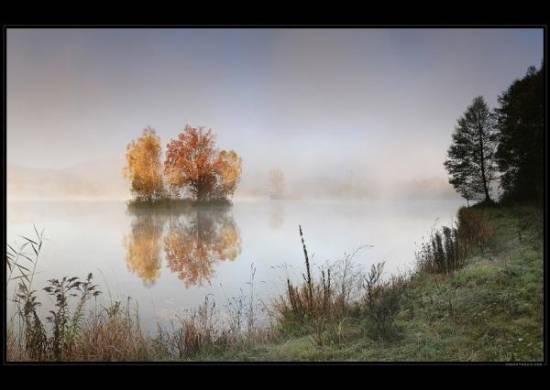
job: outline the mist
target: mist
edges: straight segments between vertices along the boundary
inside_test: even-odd
[[[236,150],[243,159],[242,180],[234,198],[243,199],[268,196],[268,171],[278,167],[284,174],[288,198],[331,198],[364,199],[411,197],[455,197],[442,164],[457,119],[474,96],[484,95],[492,108],[499,94],[515,79],[523,76],[529,65],[541,65],[543,34],[541,29],[304,29],[128,29],[44,29],[9,29],[7,40],[7,121],[8,199],[128,199],[128,183],[122,178],[126,145],[148,126],[154,127],[164,145],[188,124],[212,128],[219,148]]]

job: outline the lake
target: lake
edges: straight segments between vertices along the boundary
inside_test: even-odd
[[[254,272],[254,296],[267,303],[285,289],[287,275],[297,281],[304,269],[304,258],[298,228],[302,226],[306,244],[315,273],[318,266],[335,261],[365,245],[353,258],[363,268],[385,260],[385,276],[406,271],[414,267],[416,247],[435,225],[451,224],[462,201],[455,199],[406,201],[301,201],[279,200],[235,201],[231,207],[187,208],[175,211],[149,210],[130,211],[124,202],[8,202],[7,241],[16,248],[23,242],[19,235],[33,236],[33,224],[45,231],[45,239],[33,285],[36,290],[45,287],[48,279],[69,276],[85,277],[90,271],[103,292],[102,299],[125,300],[129,297],[137,303],[143,328],[154,331],[158,323],[163,323],[185,310],[197,307],[207,296],[221,307],[230,299],[249,292],[251,276]],[[53,307],[53,299],[41,294],[44,304],[41,309],[45,312]],[[8,287],[9,297],[13,291],[14,285],[10,283]],[[11,303],[8,307],[9,315],[13,309]]]

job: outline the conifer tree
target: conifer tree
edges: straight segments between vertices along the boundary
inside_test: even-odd
[[[448,151],[448,157],[444,164],[450,176],[448,181],[466,200],[477,200],[492,201],[490,194],[490,185],[494,178],[496,167],[494,159],[497,138],[494,115],[490,111],[482,96],[475,98],[462,117],[458,121],[453,137],[453,141]]]

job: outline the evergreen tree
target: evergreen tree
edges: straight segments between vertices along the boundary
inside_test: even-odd
[[[544,174],[544,79],[542,68],[537,71],[534,67],[530,67],[525,77],[520,80],[516,80],[498,99],[500,107],[496,109],[500,134],[499,144],[496,155],[499,169],[502,173],[501,180],[501,186],[503,190],[503,197],[521,201],[541,201],[543,196]]]
[[[458,120],[458,124],[453,135],[453,142],[448,151],[448,159],[443,163],[450,175],[449,182],[467,200],[479,200],[492,201],[490,194],[490,184],[494,178],[495,168],[494,155],[496,144],[495,120],[483,98],[480,96],[475,98],[462,117]]]

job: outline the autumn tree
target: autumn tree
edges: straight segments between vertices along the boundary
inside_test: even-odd
[[[496,147],[497,135],[495,128],[495,120],[482,96],[475,98],[462,117],[458,120],[458,124],[452,137],[453,141],[447,153],[448,157],[444,164],[450,176],[449,182],[466,200],[481,199],[491,202],[490,187],[496,168],[494,156]]]
[[[164,165],[164,171],[169,185],[173,193],[179,194],[183,191],[187,191],[193,198],[200,201],[226,198],[233,195],[241,175],[241,158],[233,151],[217,151],[215,143],[215,138],[210,129],[192,127],[188,125],[180,134],[167,145],[166,159]]]
[[[285,189],[285,180],[283,172],[279,168],[275,168],[270,171],[269,176],[270,190],[270,194],[272,198],[279,198],[283,196]]]
[[[156,135],[155,130],[149,127],[144,130],[142,136],[130,142],[127,146],[126,158],[127,164],[124,171],[125,176],[130,180],[131,190],[138,200],[142,200],[151,201],[160,198],[163,194],[163,183],[161,159],[161,146],[159,137]]]
[[[233,195],[239,182],[242,169],[242,161],[236,152],[223,150],[218,153],[218,156],[214,164],[214,170],[217,175],[217,184],[214,189],[213,193],[215,198],[221,198]]]

